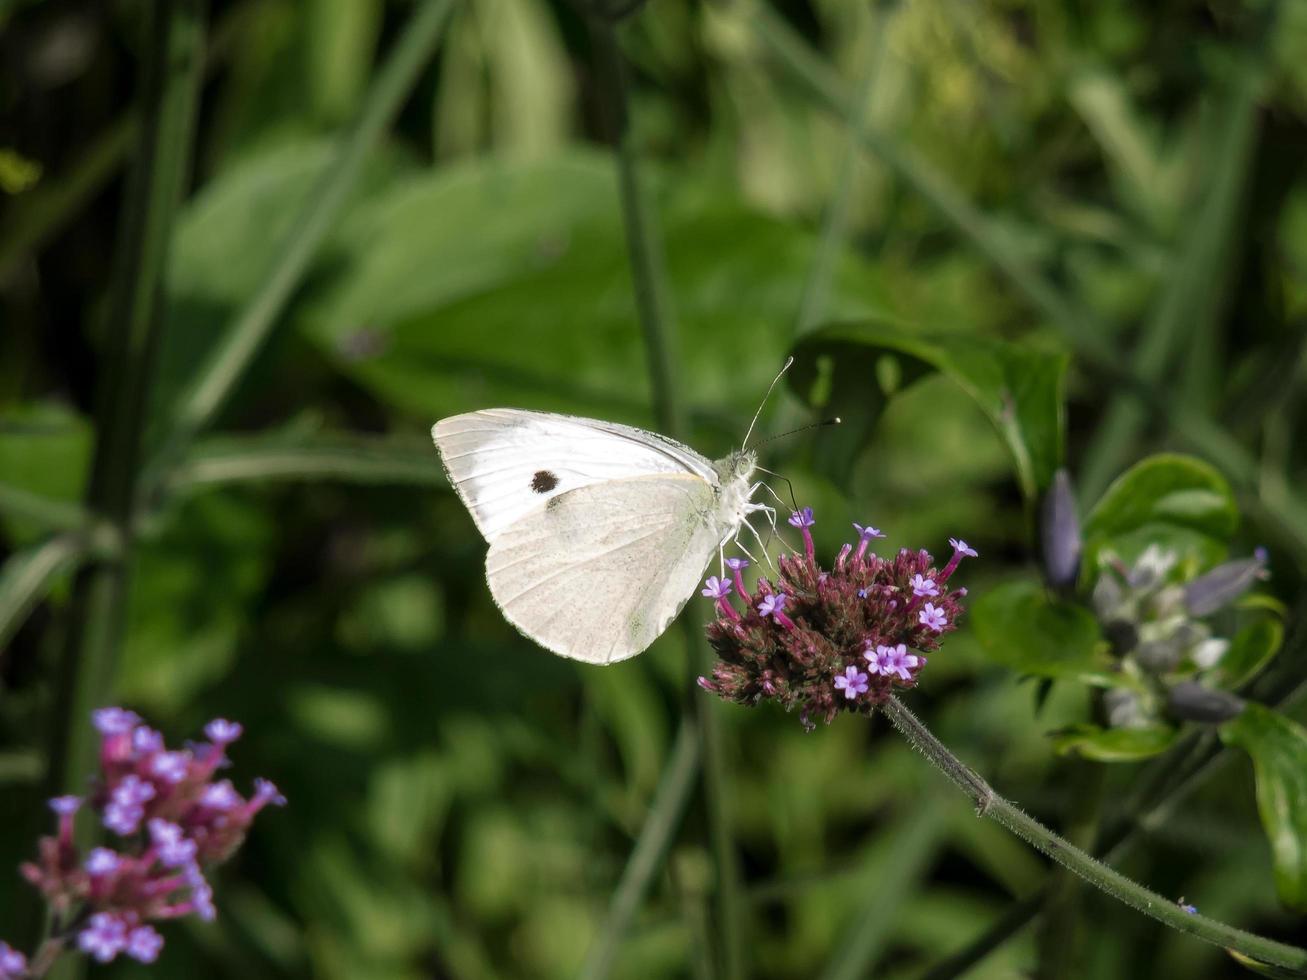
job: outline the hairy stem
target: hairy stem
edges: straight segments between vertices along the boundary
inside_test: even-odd
[[[904,737],[974,801],[978,814],[992,819],[1099,890],[1170,927],[1265,963],[1297,970],[1307,968],[1307,950],[1261,937],[1198,914],[1190,914],[1174,902],[1150,891],[1080,850],[998,795],[987,782],[955,756],[899,700],[892,698],[882,709]]]

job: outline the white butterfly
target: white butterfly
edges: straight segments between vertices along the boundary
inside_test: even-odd
[[[740,532],[752,512],[773,510],[750,500],[761,484],[750,482],[756,467],[756,453],[742,449],[714,462],[672,439],[633,427],[573,416],[500,408],[454,416],[437,422],[431,432],[450,480],[489,544],[485,567],[490,591],[506,618],[526,636],[559,655],[596,664],[610,664],[640,654],[667,628],[694,592],[712,556]]]

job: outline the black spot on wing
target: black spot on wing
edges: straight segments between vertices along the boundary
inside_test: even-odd
[[[540,470],[535,473],[531,481],[530,487],[535,493],[544,494],[549,492],[558,486],[558,479],[552,472],[545,470]]]

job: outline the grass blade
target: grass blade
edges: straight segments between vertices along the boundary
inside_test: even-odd
[[[225,438],[205,441],[193,447],[169,475],[168,489],[177,493],[236,483],[300,482],[328,480],[364,484],[401,484],[432,487],[447,487],[447,478],[430,444],[334,434],[291,444],[283,440]]]

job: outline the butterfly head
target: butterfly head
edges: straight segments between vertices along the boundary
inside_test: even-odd
[[[757,467],[757,454],[752,450],[743,449],[733,452],[719,462],[718,467],[720,476],[723,484],[738,482],[748,482]]]

